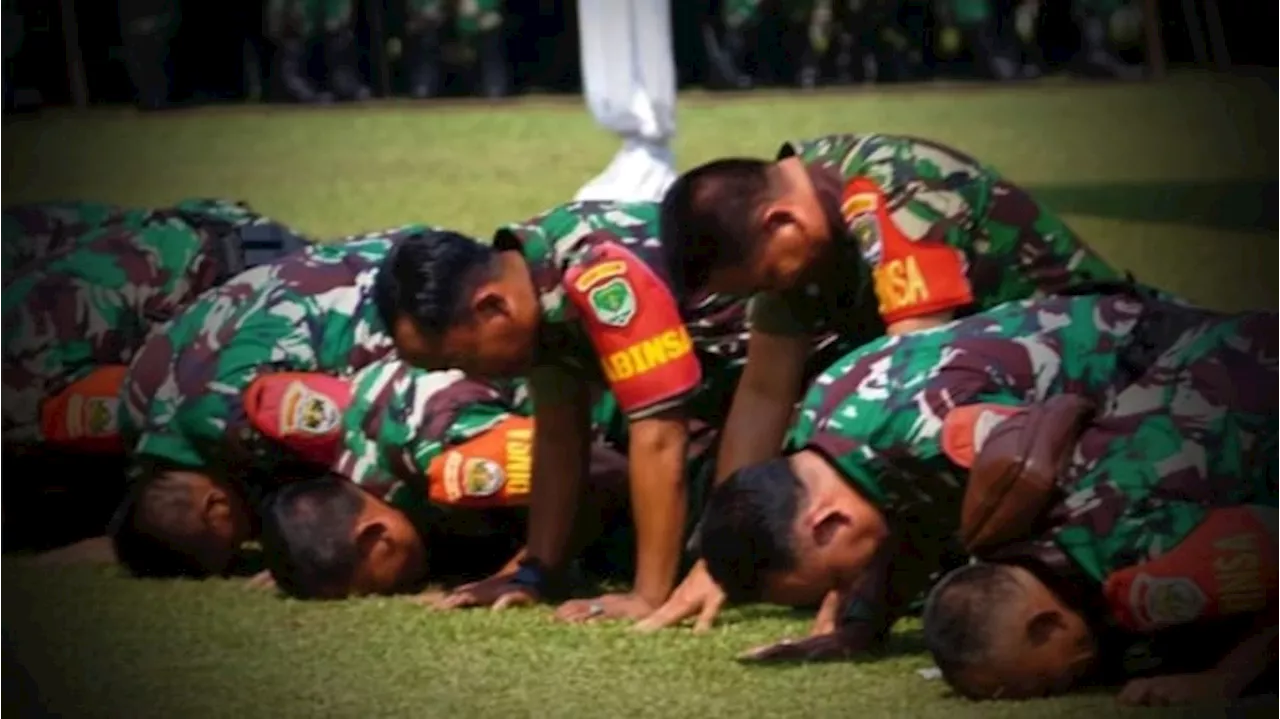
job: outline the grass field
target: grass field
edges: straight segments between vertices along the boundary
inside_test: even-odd
[[[914,627],[904,622],[886,655],[848,664],[776,668],[740,666],[732,657],[746,648],[805,630],[808,618],[770,607],[731,610],[712,634],[696,638],[683,629],[644,637],[617,626],[566,627],[554,624],[545,610],[436,614],[398,599],[308,605],[250,591],[234,581],[160,583],[124,580],[112,568],[43,569],[10,556],[3,565],[5,710],[68,717],[545,717],[1108,716],[1118,711],[1108,696],[1095,695],[1020,704],[974,704],[949,697],[940,682],[924,680],[915,670],[929,667]],[[1221,308],[1277,307],[1276,94],[1267,83],[1188,76],[1159,85],[1090,86],[1060,85],[828,95],[759,94],[730,100],[694,95],[682,101],[677,152],[683,168],[723,154],[769,155],[782,139],[839,131],[884,131],[928,136],[961,147],[1038,192],[1105,256],[1151,282]],[[322,110],[271,110],[241,107],[142,117],[123,110],[6,121],[4,129],[3,202],[78,197],[154,206],[192,195],[231,196],[324,237],[421,220],[478,233],[562,201],[611,157],[616,140],[595,127],[578,102],[532,102],[440,108],[402,104]],[[1274,699],[1255,712],[1272,717]]]

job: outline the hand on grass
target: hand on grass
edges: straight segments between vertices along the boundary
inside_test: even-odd
[[[785,639],[773,644],[753,649],[739,656],[739,661],[757,663],[807,662],[845,660],[871,648],[875,642],[875,634],[868,625],[857,624],[844,627],[834,632],[815,634],[800,640]]]
[[[651,631],[674,626],[691,617],[697,616],[694,628],[694,632],[704,632],[710,629],[725,602],[725,595],[706,570],[705,563],[700,560],[663,605],[638,624],[636,628],[641,631]]]
[[[518,584],[513,581],[514,573],[491,576],[486,579],[459,587],[433,603],[436,609],[452,609],[487,606],[496,611],[513,606],[525,606],[537,603],[540,598],[536,590],[524,584]]]
[[[277,589],[277,584],[273,576],[269,570],[264,570],[254,575],[247,580],[245,584],[246,588],[253,590],[269,591]]]
[[[1236,693],[1230,690],[1230,678],[1218,672],[1162,676],[1132,680],[1124,686],[1117,698],[1120,703],[1128,705],[1163,706],[1182,705],[1216,701],[1221,702],[1235,698]]]
[[[619,619],[640,620],[652,614],[654,609],[648,602],[634,594],[608,594],[596,598],[572,600],[561,605],[556,612],[556,619],[574,623],[591,621],[599,619]]]
[[[108,537],[103,536],[84,540],[70,545],[38,554],[31,558],[31,563],[42,566],[63,566],[77,564],[111,564],[117,561],[112,543]]]

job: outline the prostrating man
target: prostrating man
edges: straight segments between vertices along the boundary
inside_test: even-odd
[[[1029,409],[1045,420],[1047,445],[1023,444],[1029,459],[1008,465],[1005,480],[1022,481],[1020,473],[1055,472],[1069,480],[1091,469],[1089,453],[1062,454],[1096,410],[1101,418],[1151,412],[1218,414],[1243,408],[1241,424],[1223,424],[1223,441],[1274,447],[1274,421],[1267,436],[1257,422],[1275,414],[1275,313],[1225,315],[1175,304],[1138,292],[1030,300],[1008,304],[934,329],[877,340],[836,363],[813,384],[790,436],[790,454],[740,469],[713,491],[702,521],[701,550],[712,578],[734,599],[813,604],[830,591],[842,597],[831,615],[818,617],[813,638],[766,648],[753,655],[762,658],[843,656],[872,645],[960,546],[955,542],[968,475],[962,453],[1007,414]],[[1172,434],[1162,449],[1170,461],[1145,468],[1144,478],[1174,477],[1195,458],[1194,446],[1179,444]],[[1188,381],[1195,382],[1199,397],[1184,411],[1180,394]],[[1148,437],[1116,437],[1136,452]],[[1082,401],[1060,404],[1060,395],[1078,395]]]
[[[268,565],[280,589],[297,598],[339,598],[354,595],[403,593],[420,588],[429,580],[483,576],[506,564],[514,571],[525,532],[526,513],[531,487],[534,426],[523,382],[486,383],[467,378],[459,371],[431,372],[415,369],[390,355],[366,367],[351,378],[350,402],[343,415],[343,447],[331,475],[283,487],[267,501],[263,517],[263,543]],[[595,435],[583,502],[593,510],[579,520],[579,536],[591,539],[626,518],[626,458],[605,443],[604,433],[616,408],[607,396],[592,412]]]
[[[149,329],[171,317],[201,293],[262,258],[250,248],[255,244],[270,245],[276,255],[306,242],[285,226],[262,217],[241,204],[217,200],[189,200],[165,210],[126,210],[102,203],[52,203],[8,208],[4,215],[3,364],[3,424],[5,457],[15,474],[33,479],[12,485],[9,506],[23,509],[9,514],[5,532],[12,546],[39,533],[53,543],[72,538],[63,531],[100,533],[122,490],[121,466],[124,450],[118,427],[118,393],[125,370]]]
[[[976,421],[958,422],[946,452],[971,472],[960,531],[967,548],[983,560],[949,573],[933,589],[924,612],[925,640],[949,684],[965,697],[1015,699],[1061,693],[1084,683],[1125,683],[1118,699],[1127,703],[1162,705],[1233,699],[1251,689],[1275,692],[1277,580],[1277,433],[1276,316],[1270,312],[1202,322],[1189,330],[1141,377],[1076,433],[1067,431],[1044,406],[1018,410],[983,403],[965,408]]]
[[[120,561],[140,575],[218,574],[227,571],[241,544],[253,534],[253,506],[262,491],[282,482],[310,476],[331,466],[341,442],[340,420],[349,387],[339,380],[392,350],[372,292],[379,264],[395,246],[408,238],[453,234],[423,225],[413,225],[313,247],[241,274],[200,298],[152,334],[129,367],[121,393],[123,433],[131,455],[131,494],[115,518],[113,538]],[[295,375],[322,371],[327,378]]]
[[[717,467],[718,480],[741,467],[777,455],[795,402],[799,399],[810,337],[816,332],[834,332],[856,346],[885,333],[896,334],[924,328],[1013,300],[1054,293],[1084,282],[1123,279],[1051,212],[989,167],[955,149],[918,138],[877,134],[827,136],[784,144],[775,161],[736,158],[713,161],[685,173],[664,196],[661,225],[675,287],[685,297],[710,292],[752,297],[746,366],[725,425]],[[724,599],[699,565],[647,626],[666,626],[700,611],[713,618]]]
[[[448,606],[532,601],[543,596],[569,560],[566,551],[589,442],[592,390],[609,389],[629,421],[626,442],[630,463],[631,502],[639,548],[634,591],[564,604],[558,615],[570,620],[602,617],[639,619],[651,613],[669,594],[681,554],[687,502],[686,469],[689,418],[700,418],[715,427],[739,374],[745,330],[743,304],[710,295],[680,309],[665,280],[665,251],[657,232],[658,206],[653,203],[576,202],[557,207],[531,220],[499,228],[490,247],[456,238],[425,238],[403,245],[385,264],[377,279],[396,314],[389,321],[400,357],[425,369],[456,368],[475,378],[528,376],[537,426],[556,429],[536,434],[528,552],[517,573],[503,573],[451,595]]]

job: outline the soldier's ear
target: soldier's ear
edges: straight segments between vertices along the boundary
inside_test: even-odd
[[[1067,629],[1065,618],[1061,612],[1055,609],[1046,609],[1036,613],[1027,620],[1026,629],[1026,641],[1033,646],[1041,646],[1051,641],[1055,635]]]
[[[841,508],[832,504],[827,504],[813,507],[806,515],[806,524],[809,528],[815,545],[819,547],[826,547],[837,541],[842,531],[852,526],[852,517]]]
[[[471,307],[476,318],[483,319],[498,316],[505,316],[510,314],[510,304],[505,296],[496,285],[486,285],[477,289],[472,298]]]
[[[383,543],[388,537],[388,525],[380,519],[362,519],[354,529],[354,537],[358,555],[364,558],[373,557],[382,547]]]

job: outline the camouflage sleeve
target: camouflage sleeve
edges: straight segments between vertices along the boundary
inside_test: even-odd
[[[355,398],[344,419],[345,449],[338,461],[337,471],[366,486],[396,481],[436,503],[463,506],[488,503],[519,504],[528,494],[531,460],[532,425],[527,404],[520,400],[518,388],[474,381],[455,371],[426,373],[391,356],[364,369],[355,377]]]
[[[832,366],[815,381],[804,401],[788,442],[792,449],[810,448],[819,451],[870,500],[890,511],[917,500],[942,502],[959,497],[961,469],[953,464],[943,449],[943,419],[955,407],[976,402],[1016,405],[1026,400],[1024,394],[993,378],[985,363],[964,364],[951,347],[953,336],[945,329],[882,339],[858,349]]]
[[[56,202],[15,206],[5,209],[3,215],[3,228],[0,232],[0,255],[6,284],[12,275],[22,271],[34,262],[48,260],[74,248],[88,232],[120,218],[123,210],[113,205],[91,202]]]
[[[123,399],[140,436],[137,451],[187,465],[246,459],[237,455],[270,451],[247,421],[244,392],[261,373],[272,371],[321,371],[316,354],[319,344],[314,334],[317,323],[304,320],[318,316],[314,297],[302,295],[290,288],[272,284],[265,290],[267,271],[266,267],[245,273],[184,310],[167,325],[153,333],[130,368]]]

